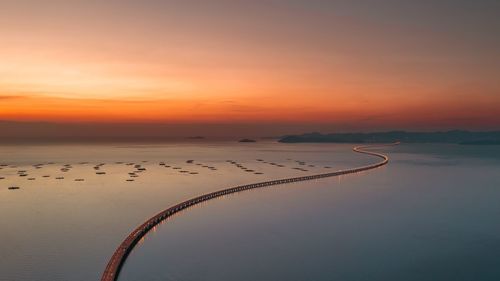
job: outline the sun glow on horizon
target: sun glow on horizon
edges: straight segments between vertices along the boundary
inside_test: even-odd
[[[343,123],[390,124],[401,126],[447,124],[451,126],[500,126],[500,119],[495,112],[500,106],[500,85],[497,78],[500,67],[497,50],[487,33],[459,33],[454,26],[436,25],[433,30],[421,25],[419,18],[393,18],[399,22],[398,28],[382,24],[386,17],[395,17],[382,6],[364,11],[364,17],[345,17],[338,15],[339,10],[351,15],[359,10],[347,4],[286,4],[270,7],[256,3],[234,3],[229,11],[224,4],[203,4],[204,9],[198,10],[192,5],[151,3],[140,5],[135,2],[91,4],[81,0],[70,5],[63,1],[57,3],[57,11],[39,2],[30,2],[25,10],[14,4],[7,4],[0,13],[0,100],[0,120],[74,122],[289,122]],[[445,10],[416,5],[415,13],[455,24],[461,22],[454,16],[444,17]],[[89,20],[89,12],[97,13]],[[459,36],[471,37],[468,41]]]

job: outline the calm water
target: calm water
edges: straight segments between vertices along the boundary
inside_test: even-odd
[[[500,238],[500,147],[482,147],[447,145],[403,145],[384,149],[392,160],[388,166],[360,174],[280,186],[242,193],[211,201],[190,209],[160,225],[133,251],[123,269],[120,281],[145,280],[500,280]],[[289,176],[322,172],[367,164],[378,160],[350,152],[351,145],[311,144],[290,145],[270,143],[244,144],[215,143],[207,144],[48,146],[0,146],[1,163],[8,164],[0,172],[0,212],[0,280],[86,280],[98,280],[107,260],[121,241],[131,230],[153,214],[175,203],[199,194],[233,185]],[[134,168],[125,164],[134,162],[147,169],[131,182],[126,182]],[[232,159],[262,175],[243,171],[225,161]],[[105,163],[100,169],[106,175],[96,175],[93,166]],[[65,163],[73,166],[68,172],[59,171]],[[278,163],[284,167],[261,163],[255,159]],[[36,169],[32,164],[54,162]],[[27,177],[19,177],[18,171],[26,170]],[[20,186],[20,190],[7,190],[8,186]],[[75,178],[84,178],[84,182],[74,182]],[[161,160],[171,167],[159,166]],[[299,166],[309,171],[293,170]],[[180,173],[185,170],[199,174]],[[304,166],[295,161],[306,161]]]
[[[374,160],[363,155],[352,154],[349,146],[313,146],[281,145],[270,143],[245,144],[227,143],[195,144],[131,145],[4,146],[0,147],[1,163],[6,165],[0,171],[0,196],[0,280],[39,280],[43,281],[68,280],[98,280],[109,258],[122,239],[134,228],[153,214],[175,203],[200,194],[234,185],[295,175],[322,172],[368,163]],[[138,163],[147,169],[132,182],[126,182],[134,168],[126,163]],[[239,162],[248,168],[264,174],[259,175],[244,171],[225,161],[231,159]],[[96,175],[93,166],[105,163],[100,169],[106,175]],[[283,167],[262,163],[255,159],[279,163]],[[73,165],[68,172],[60,171],[67,164]],[[26,171],[27,177],[18,176],[19,171]],[[19,186],[20,190],[7,190],[11,186]],[[38,169],[31,165],[39,163],[45,164]],[[294,166],[304,168],[309,171],[294,170]],[[296,161],[306,161],[305,165],[298,165]],[[199,174],[180,173],[185,170]],[[162,161],[170,167],[158,165]],[[186,163],[187,160],[194,160],[192,164]],[[203,166],[215,167],[216,171]],[[75,182],[80,178],[86,181]],[[55,179],[64,176],[62,180]],[[36,180],[27,180],[32,177]]]

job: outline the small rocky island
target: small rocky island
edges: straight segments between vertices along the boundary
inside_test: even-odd
[[[256,142],[256,140],[245,138],[238,141],[241,143],[252,143]]]

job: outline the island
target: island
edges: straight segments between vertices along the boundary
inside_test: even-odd
[[[460,130],[451,130],[453,131],[435,132],[417,132],[395,131],[382,132],[362,133],[338,133],[322,134],[317,132],[298,135],[291,135],[282,137],[278,141],[282,143],[388,143],[398,141],[408,143],[451,143],[467,145],[500,145],[500,131],[494,131],[476,132]]]
[[[500,139],[496,139],[498,140],[485,140],[469,141],[465,141],[458,144],[465,145],[500,145]]]
[[[256,140],[245,138],[238,141],[241,143],[252,143],[256,142]]]

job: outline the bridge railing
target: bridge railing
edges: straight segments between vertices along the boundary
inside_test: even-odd
[[[386,155],[371,151],[363,150],[366,148],[371,148],[379,146],[394,145],[399,144],[399,142],[392,144],[388,144],[373,146],[358,146],[353,148],[353,151],[378,157],[383,159],[382,161],[369,165],[332,172],[306,176],[287,178],[242,185],[228,188],[198,196],[175,205],[155,215],[135,229],[126,238],[115,251],[107,265],[100,281],[115,281],[127,257],[136,244],[144,237],[148,231],[167,218],[183,210],[199,203],[229,194],[251,189],[282,184],[294,182],[304,181],[347,174],[360,172],[376,168],[384,165],[388,163],[389,159]]]

